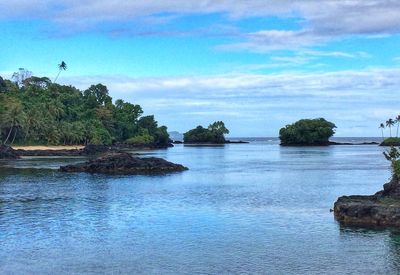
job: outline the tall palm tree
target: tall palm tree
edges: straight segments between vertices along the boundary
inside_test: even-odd
[[[54,81],[55,84],[62,70],[63,71],[64,69],[64,72],[67,68],[67,66],[65,62],[63,61],[58,65],[59,71]]]
[[[381,123],[379,127],[381,129],[382,133],[382,138],[384,141],[384,134],[383,130],[385,127],[384,123]]]
[[[400,122],[400,115],[397,115],[396,119],[395,117],[395,122],[397,125],[396,137],[398,137],[399,128]]]
[[[386,121],[386,126],[389,127],[390,131],[390,137],[392,137],[391,128],[395,123],[395,121],[394,120],[390,118],[390,119]]]

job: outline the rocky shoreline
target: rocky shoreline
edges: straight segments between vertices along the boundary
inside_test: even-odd
[[[390,182],[384,184],[383,189],[373,195],[367,196],[342,196],[334,203],[334,213],[335,217],[340,223],[348,225],[374,226],[379,227],[400,227],[400,184],[399,179],[394,177]]]
[[[175,141],[172,143],[176,144],[193,145],[216,145],[233,144],[247,144],[251,142],[245,141],[233,141],[227,140],[224,142],[219,143],[211,142],[189,142]]]
[[[281,143],[280,146],[287,147],[303,147],[322,146],[328,146],[335,145],[339,146],[354,145],[379,145],[379,143],[377,142],[366,142],[356,143],[342,142],[338,142],[331,141],[322,143],[304,144],[289,144]]]
[[[114,174],[163,174],[188,170],[188,168],[182,165],[169,162],[163,159],[154,157],[144,158],[135,157],[128,153],[109,153],[95,159],[90,160],[87,162],[73,165],[61,166],[59,170],[62,172],[84,172],[91,173]]]

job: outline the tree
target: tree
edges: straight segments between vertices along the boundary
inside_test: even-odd
[[[389,118],[386,122],[386,126],[389,127],[390,133],[390,137],[392,137],[391,127],[395,124],[395,121],[394,120],[390,118],[390,120]]]
[[[5,92],[7,88],[7,85],[3,78],[0,76],[0,92]]]
[[[328,121],[323,118],[319,118],[317,119],[302,119],[292,124],[286,126],[280,129],[279,133],[279,137],[281,141],[281,145],[329,145],[329,138],[334,135],[334,130],[336,127],[334,123]]]
[[[83,92],[74,87],[51,83],[49,79],[44,77],[31,76],[23,80],[23,85],[19,86],[8,80],[3,80],[6,88],[0,92],[0,142],[17,142],[27,144],[86,144],[90,143],[101,144],[110,144],[114,142],[125,142],[132,138],[146,142],[150,145],[166,145],[170,142],[166,126],[159,127],[153,115],[142,117],[143,111],[140,106],[121,100],[117,100],[114,105],[109,95],[107,87],[101,84],[93,85]]]
[[[382,135],[382,139],[384,139],[384,134],[383,130],[385,127],[385,126],[382,122],[379,127],[381,129]]]
[[[8,134],[7,134],[3,143],[4,145],[8,142],[10,137],[13,130],[17,131],[18,127],[22,127],[23,124],[25,119],[25,114],[23,110],[22,104],[18,101],[14,100],[10,100],[8,103],[4,113],[2,116],[2,120],[1,122],[2,128],[4,128],[8,129]],[[15,138],[16,133],[15,131],[13,141]]]
[[[12,79],[18,86],[22,86],[24,81],[32,76],[32,72],[23,68],[19,68],[18,71],[19,72],[14,72],[12,76]]]
[[[400,137],[398,136],[400,121],[400,115],[397,115],[395,119],[395,123],[397,124],[396,137]]]
[[[62,60],[60,64],[58,64],[58,68],[59,70],[57,75],[54,81],[55,84],[57,80],[62,70],[63,71],[64,69],[64,72],[67,68],[67,64],[63,61]]]

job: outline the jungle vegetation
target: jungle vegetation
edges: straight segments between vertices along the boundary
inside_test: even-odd
[[[153,115],[142,117],[143,111],[140,105],[130,103],[119,99],[114,102],[110,96],[107,87],[101,84],[92,85],[87,89],[82,91],[74,87],[52,83],[49,78],[32,76],[30,72],[20,68],[20,71],[14,74],[12,80],[5,80],[0,77],[0,139],[3,144],[22,144],[26,145],[41,144],[63,145],[72,144],[100,144],[109,145],[115,143],[124,142],[134,144],[146,144],[163,145],[169,143],[169,135],[165,126],[159,127]],[[59,73],[67,68],[64,62],[59,67]]]

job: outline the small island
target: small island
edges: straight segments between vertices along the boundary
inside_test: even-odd
[[[209,125],[206,129],[200,125],[195,128],[188,131],[183,135],[183,143],[186,144],[218,144],[245,143],[249,142],[241,141],[234,141],[226,140],[224,135],[229,134],[229,130],[225,126],[224,122],[220,121],[217,121]]]
[[[398,115],[395,119],[391,118],[390,118],[385,122],[380,124],[379,127],[381,130],[382,136],[382,140],[383,140],[380,144],[380,146],[400,146],[399,128],[400,124],[400,115]],[[392,137],[392,128],[396,126],[396,136]],[[389,137],[385,137],[384,130],[385,128],[390,130],[389,131]]]
[[[315,119],[302,119],[292,124],[286,126],[280,129],[279,134],[280,141],[282,146],[326,146],[331,145],[329,139],[335,132],[336,127],[334,123],[328,121],[323,118],[319,118]]]

